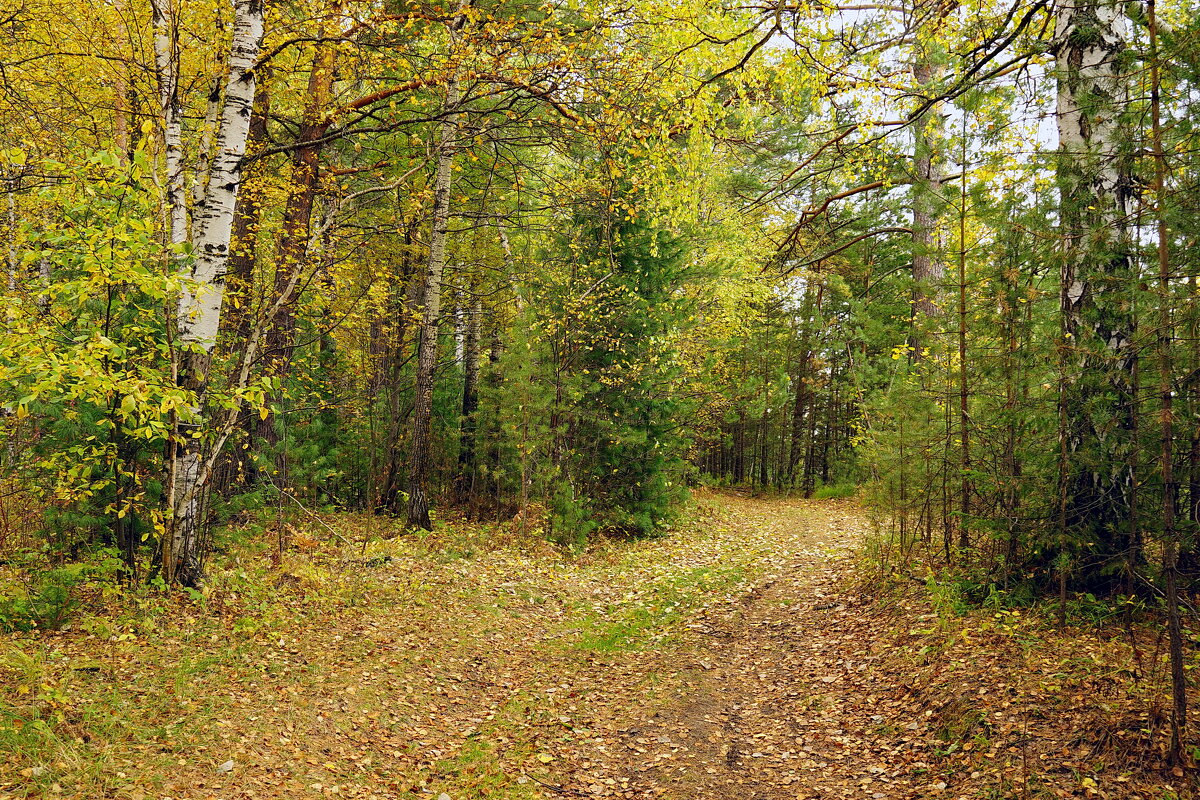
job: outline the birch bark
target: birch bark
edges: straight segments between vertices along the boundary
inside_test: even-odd
[[[202,207],[210,178],[210,170],[214,140],[217,132],[218,118],[221,108],[221,92],[224,76],[217,76],[212,82],[208,95],[205,117],[201,133],[196,165],[192,181],[193,209]]]
[[[187,212],[184,185],[182,138],[182,110],[178,91],[179,61],[177,11],[171,0],[151,0],[151,14],[156,73],[159,92],[160,111],[163,130],[165,173],[165,203],[170,244],[179,245],[187,241]]]
[[[1060,519],[1065,534],[1089,545],[1100,562],[1131,564],[1140,557],[1135,533],[1131,528],[1135,415],[1135,388],[1131,376],[1137,356],[1132,346],[1136,318],[1131,292],[1135,288],[1127,219],[1131,194],[1128,160],[1120,154],[1119,112],[1129,101],[1120,59],[1125,46],[1125,17],[1115,0],[1063,0],[1056,12],[1057,121],[1060,147],[1058,177],[1061,200],[1060,304],[1063,328],[1060,416],[1063,426]]]
[[[170,500],[173,514],[170,535],[164,544],[163,561],[168,578],[193,587],[202,583],[204,550],[202,516],[205,485],[211,473],[212,459],[204,459],[207,374],[220,323],[236,202],[240,181],[240,163],[246,148],[255,91],[254,65],[261,47],[265,14],[261,0],[235,0],[233,31],[228,63],[228,74],[215,149],[206,189],[193,214],[192,249],[187,276],[190,280],[181,293],[176,315],[180,352],[179,384],[194,391],[200,401],[191,419],[178,425],[173,456]],[[172,205],[172,237],[176,235],[175,209]],[[178,76],[177,56],[168,74]],[[186,212],[182,223],[186,232]],[[179,188],[182,195],[182,170]]]
[[[437,354],[442,281],[445,264],[445,250],[448,226],[451,177],[458,127],[458,80],[454,75],[447,84],[444,108],[447,113],[441,124],[436,167],[430,248],[424,281],[423,305],[418,352],[408,488],[407,522],[410,526],[431,529],[427,492],[427,484],[431,463],[432,396]]]

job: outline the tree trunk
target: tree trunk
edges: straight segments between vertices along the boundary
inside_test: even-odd
[[[738,415],[737,432],[733,434],[733,480],[737,482],[739,486],[746,482],[746,417],[745,408],[738,408]]]
[[[925,341],[916,329],[921,323],[921,319],[941,316],[942,310],[938,301],[940,284],[944,278],[944,265],[937,254],[936,235],[942,186],[941,169],[934,153],[942,136],[942,121],[937,103],[924,111],[913,126],[914,140],[912,199],[912,261],[914,330],[912,338],[913,358],[920,361]],[[913,67],[914,78],[923,91],[937,91],[933,86],[937,73],[931,62],[922,56]]]
[[[386,364],[383,370],[386,382],[388,427],[386,433],[386,462],[377,509],[395,514],[405,513],[405,504],[402,500],[402,434],[406,426],[402,408],[401,382],[403,367],[406,362],[405,345],[411,321],[416,317],[421,305],[422,282],[417,275],[418,261],[410,255],[416,240],[416,230],[420,222],[420,216],[405,220],[403,257],[400,271],[396,278],[396,286],[391,313],[394,329],[385,349]]]
[[[1008,243],[1003,272],[1005,288],[1000,307],[1002,317],[1004,346],[1001,372],[1004,389],[1003,413],[1005,422],[1005,434],[1001,454],[1002,476],[1001,508],[1008,528],[1006,550],[1003,562],[1006,582],[1011,571],[1018,562],[1020,542],[1018,521],[1020,509],[1020,475],[1022,460],[1018,454],[1020,428],[1017,417],[1018,402],[1017,383],[1020,337],[1019,316],[1021,287],[1019,279],[1021,241],[1015,235]]]
[[[1147,0],[1150,46],[1152,144],[1154,163],[1155,220],[1157,231],[1158,278],[1159,288],[1158,349],[1161,434],[1160,469],[1163,485],[1162,507],[1163,543],[1163,569],[1166,580],[1167,623],[1172,684],[1171,747],[1169,757],[1173,766],[1186,764],[1185,743],[1187,714],[1186,679],[1177,576],[1179,542],[1176,527],[1176,501],[1177,489],[1174,474],[1173,344],[1174,332],[1171,303],[1171,269],[1166,207],[1166,183],[1167,167],[1162,135],[1157,17],[1155,0]]]
[[[1135,384],[1131,379],[1137,358],[1132,343],[1136,316],[1129,296],[1136,286],[1125,222],[1131,195],[1127,160],[1120,153],[1117,116],[1126,103],[1125,75],[1120,74],[1123,22],[1120,6],[1113,0],[1069,0],[1058,7],[1056,21],[1060,155],[1058,175],[1061,196],[1062,256],[1060,278],[1065,357],[1060,416],[1065,426],[1061,522],[1064,534],[1092,553],[1094,584],[1104,563],[1123,562],[1126,568],[1139,559],[1132,529],[1135,407]]]
[[[965,554],[970,545],[968,520],[971,510],[971,482],[970,477],[971,461],[967,345],[968,314],[966,273],[967,235],[967,186],[966,173],[968,169],[966,154],[967,138],[965,113],[963,119],[961,160],[963,176],[960,181],[958,277],[958,334],[957,338],[958,360],[958,391],[960,446],[960,462],[959,511],[958,527],[959,533],[959,549]]]
[[[192,178],[192,187],[193,213],[202,207],[210,179],[214,141],[216,137],[222,98],[222,85],[226,76],[218,75],[212,80],[207,98],[206,111],[203,125],[201,129],[196,162]]]
[[[216,152],[204,201],[194,214],[193,255],[189,277],[197,292],[185,285],[176,312],[180,348],[179,385],[196,392],[199,405],[190,418],[178,422],[172,454],[169,499],[173,514],[170,533],[164,544],[162,556],[166,577],[192,587],[203,582],[204,537],[203,512],[204,489],[212,469],[203,460],[204,437],[192,434],[205,432],[207,374],[220,323],[236,200],[240,183],[240,162],[245,152],[255,90],[255,67],[263,34],[264,18],[262,0],[235,0],[233,32],[228,61],[229,72],[220,121]],[[172,237],[178,234],[175,202],[183,203],[168,192]],[[177,54],[167,53],[167,74],[177,75]],[[178,118],[164,102],[164,122]],[[160,51],[156,24],[156,54]],[[178,189],[182,192],[182,168]]]
[[[226,343],[225,348],[230,355],[243,351],[252,327],[250,311],[253,300],[253,286],[257,261],[258,230],[261,223],[263,183],[266,177],[265,159],[254,159],[243,172],[235,212],[227,271],[228,308],[221,321],[221,339]],[[259,153],[266,144],[268,135],[267,122],[270,112],[270,90],[266,82],[267,76],[260,72],[256,85],[256,91],[246,147],[247,156],[252,157]]]
[[[795,471],[803,453],[805,426],[805,414],[812,414],[812,399],[811,386],[815,378],[811,345],[813,322],[813,287],[810,281],[806,281],[800,316],[800,351],[796,371],[793,378],[794,394],[794,401],[791,425],[791,438],[788,462],[788,482],[794,486],[795,482]]]
[[[165,171],[165,206],[170,244],[179,246],[187,240],[187,212],[184,185],[184,170],[182,140],[182,110],[178,90],[180,56],[179,47],[178,22],[171,0],[150,0],[155,60],[163,135]]]
[[[423,302],[410,447],[407,520],[410,526],[431,529],[427,491],[428,476],[431,469],[432,405],[437,352],[442,282],[446,257],[445,253],[449,214],[451,177],[458,127],[458,77],[453,77],[448,81],[444,106],[446,115],[441,124],[435,178],[430,249],[423,286]]]
[[[290,185],[279,239],[276,247],[273,298],[276,302],[285,297],[267,330],[264,347],[268,370],[282,382],[286,379],[296,340],[295,300],[288,287],[294,283],[294,276],[302,273],[307,261],[312,214],[320,176],[320,158],[324,144],[322,140],[331,124],[328,115],[332,94],[336,50],[331,45],[319,44],[314,55],[307,86],[305,111],[294,151]],[[274,413],[268,413],[267,417],[255,417],[255,438],[271,451],[279,446],[279,436]],[[276,455],[277,484],[282,487],[288,484],[285,455],[279,451]]]
[[[765,407],[759,422],[760,434],[758,465],[758,479],[759,491],[766,491],[769,485],[769,451],[770,415]]]
[[[808,413],[805,439],[806,443],[804,461],[804,468],[801,486],[802,493],[805,498],[813,497],[818,470],[816,434],[820,407],[818,400],[817,385],[815,381],[810,385],[810,408]]]
[[[455,493],[457,503],[468,503],[474,492],[475,482],[478,392],[480,365],[480,323],[482,315],[482,300],[476,286],[469,288],[470,296],[467,302],[463,351],[464,379],[462,399],[462,413],[458,465],[459,473],[456,479]]]
[[[257,256],[258,232],[261,221],[263,183],[265,176],[264,160],[253,161],[243,172],[235,210],[230,253],[227,269],[228,306],[222,316],[218,341],[224,352],[238,361],[244,353],[252,330],[251,310]],[[214,490],[220,493],[230,492],[235,486],[252,486],[258,482],[257,467],[248,449],[236,448],[223,463],[222,475],[215,479]],[[265,75],[259,74],[246,147],[247,156],[253,156],[266,145],[270,98]],[[246,438],[253,435],[257,415],[248,415],[243,423]]]
[[[830,367],[830,386],[826,399],[825,425],[822,431],[820,452],[819,456],[820,476],[823,485],[828,485],[831,477],[831,463],[830,452],[834,437],[837,416],[838,380],[837,360],[833,360]]]

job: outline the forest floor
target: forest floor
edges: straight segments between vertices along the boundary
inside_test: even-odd
[[[701,495],[695,516],[669,537],[647,541],[606,541],[576,556],[509,528],[454,524],[426,537],[379,537],[378,520],[343,516],[326,518],[346,539],[371,536],[360,546],[294,529],[281,561],[262,532],[227,545],[204,598],[92,596],[87,613],[63,631],[9,637],[0,654],[0,798],[414,798],[639,798],[759,800],[1030,797],[1165,798],[1191,797],[1193,776],[1162,764],[1162,649],[1153,634],[1098,624],[1055,633],[1038,614],[965,609],[937,585],[873,574],[856,554],[870,530],[852,502],[753,499],[729,493]]]

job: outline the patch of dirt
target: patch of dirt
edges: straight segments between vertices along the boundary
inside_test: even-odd
[[[688,675],[673,701],[646,715],[633,717],[622,733],[623,772],[638,789],[634,796],[706,800],[726,797],[753,800],[838,797],[899,798],[929,795],[927,745],[918,731],[896,731],[882,695],[888,691],[872,668],[879,659],[871,632],[861,625],[863,602],[843,595],[850,551],[863,535],[864,523],[848,506],[777,501],[763,517],[761,503],[735,500],[733,508],[752,513],[791,556],[746,595],[738,606],[710,608],[692,627],[693,641],[686,667]]]

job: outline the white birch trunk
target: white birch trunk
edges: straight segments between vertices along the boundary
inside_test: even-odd
[[[229,58],[229,75],[221,114],[215,154],[203,203],[196,209],[193,241],[194,259],[190,277],[198,284],[196,294],[185,290],[179,302],[179,331],[181,340],[210,351],[215,341],[223,300],[225,279],[237,194],[240,182],[240,161],[244,156],[253,104],[255,81],[253,70],[261,46],[264,18],[261,0],[236,0],[232,40]]]
[[[1064,180],[1064,195],[1073,193],[1091,196],[1082,208],[1068,210],[1079,221],[1065,220],[1064,225],[1091,227],[1093,233],[1108,241],[1116,239],[1127,212],[1128,192],[1122,190],[1122,172],[1118,149],[1118,115],[1128,101],[1124,77],[1120,72],[1119,56],[1124,47],[1124,17],[1117,4],[1109,0],[1065,0],[1058,7],[1056,21],[1058,87],[1057,96],[1057,118],[1060,150],[1070,166],[1059,173]],[[1078,235],[1086,232],[1068,230],[1067,250],[1078,250],[1084,246]],[[1064,288],[1078,300],[1085,288],[1076,280]],[[1065,195],[1063,201],[1066,205],[1072,198]]]
[[[441,291],[445,261],[445,250],[448,226],[451,182],[455,146],[458,133],[458,76],[452,76],[447,85],[444,109],[448,112],[441,124],[434,188],[433,215],[430,246],[424,283],[423,311],[418,351],[411,448],[407,520],[409,525],[431,530],[426,483],[431,461],[430,449],[433,385],[437,354],[439,317],[441,312]]]
[[[1059,177],[1062,209],[1063,255],[1061,274],[1061,299],[1068,338],[1078,339],[1082,332],[1084,306],[1095,302],[1094,278],[1120,267],[1112,261],[1122,259],[1121,250],[1130,194],[1118,150],[1118,115],[1128,101],[1124,77],[1120,72],[1119,56],[1124,47],[1123,14],[1114,0],[1064,0],[1058,7],[1056,17],[1057,118],[1060,154]],[[1103,331],[1095,330],[1109,350],[1120,351],[1128,345],[1128,330]]]
[[[195,410],[195,419],[179,426],[175,456],[172,498],[173,526],[164,559],[168,576],[186,585],[198,585],[203,581],[202,503],[205,485],[211,472],[212,459],[204,459],[204,438],[192,434],[203,432],[207,413],[204,404],[208,367],[220,322],[236,201],[240,180],[240,162],[245,153],[255,88],[254,66],[261,47],[265,14],[261,0],[235,0],[233,31],[228,63],[228,80],[221,109],[215,152],[202,202],[195,208],[192,240],[191,285],[183,288],[178,306],[177,331],[182,353],[179,382],[197,393],[201,407]]]
[[[187,241],[187,213],[184,186],[182,139],[182,111],[178,93],[179,59],[176,10],[171,0],[151,0],[151,15],[153,31],[153,40],[163,134],[165,170],[165,196],[170,244],[179,245]]]
[[[1136,389],[1130,377],[1137,355],[1131,345],[1136,323],[1130,293],[1136,283],[1126,220],[1132,196],[1128,160],[1121,152],[1119,115],[1128,104],[1127,77],[1122,71],[1126,23],[1121,5],[1113,0],[1063,0],[1056,9],[1057,119],[1060,149],[1058,169],[1061,232],[1060,301],[1063,325],[1060,402],[1063,485],[1060,489],[1060,521],[1070,535],[1087,544],[1096,563],[1131,563],[1140,558],[1137,532],[1131,529],[1134,510],[1132,461],[1136,444]]]
[[[202,207],[209,184],[213,145],[218,129],[222,96],[222,75],[213,80],[209,93],[204,123],[201,134],[196,167],[192,181],[193,212],[197,211]]]

